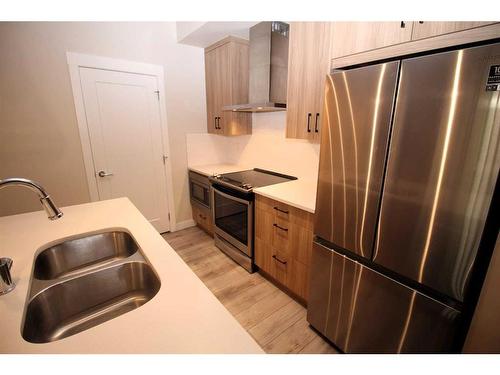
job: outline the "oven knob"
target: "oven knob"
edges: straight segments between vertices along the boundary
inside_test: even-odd
[[[215,178],[218,179],[222,178],[221,177],[221,175],[220,174],[216,174],[212,176]]]
[[[252,187],[253,186],[247,183],[243,183],[245,184],[242,184],[242,187],[245,189],[250,190]]]

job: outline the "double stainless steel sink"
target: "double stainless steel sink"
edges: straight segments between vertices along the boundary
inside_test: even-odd
[[[34,343],[45,343],[55,341],[78,333],[142,306],[156,295],[160,288],[161,282],[154,269],[130,234],[124,231],[108,231],[108,232],[84,236],[59,243],[40,252],[35,259],[23,322],[22,335],[26,341]]]

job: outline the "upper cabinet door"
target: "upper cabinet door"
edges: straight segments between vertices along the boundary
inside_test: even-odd
[[[287,102],[287,137],[313,140],[318,139],[324,85],[326,76],[329,72],[331,33],[331,23],[323,22],[295,22],[290,25]]]
[[[248,94],[249,54],[248,41],[233,37],[228,37],[205,49],[206,94],[207,106],[207,129],[209,133],[228,135],[251,134],[251,114],[245,113],[234,113],[223,110],[223,106],[248,103]]]
[[[206,88],[207,112],[207,129],[208,133],[216,134],[218,133],[217,116],[218,116],[217,109],[219,107],[218,100],[218,93],[220,89],[217,87],[218,83],[217,74],[217,50],[213,50],[205,53],[205,66]]]
[[[337,22],[333,23],[332,58],[354,54],[387,46],[407,42],[411,40],[413,23],[410,21],[400,21],[396,22]]]
[[[491,24],[495,22],[439,22],[417,21],[419,22],[414,22],[412,40],[414,40],[436,36],[444,34],[456,32]]]

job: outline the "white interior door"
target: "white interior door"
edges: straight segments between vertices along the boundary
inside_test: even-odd
[[[164,164],[157,81],[155,76],[80,67],[80,78],[91,147],[97,187],[100,200],[122,197],[128,197],[159,232],[169,231],[169,215],[165,169]]]

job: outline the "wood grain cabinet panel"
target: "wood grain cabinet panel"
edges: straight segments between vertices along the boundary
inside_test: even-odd
[[[313,214],[268,198],[256,195],[255,218],[255,259],[256,265],[280,284],[304,301],[307,301],[308,279],[313,237]]]
[[[367,51],[391,45],[407,42],[411,40],[413,24],[411,21],[398,21],[396,22],[334,22],[332,34],[332,50],[331,54],[332,58],[340,57]]]
[[[197,204],[192,204],[192,209],[193,219],[199,227],[200,227],[208,233],[213,235],[213,222],[211,214],[209,209],[202,207]]]
[[[329,71],[332,23],[326,22],[292,22],[290,27],[287,98],[287,118],[286,137],[319,141],[320,128],[325,78]]]
[[[248,40],[232,37],[227,37],[205,49],[205,68],[207,115],[207,131],[212,134],[231,135],[251,134],[251,114],[227,111],[223,111],[223,106],[248,103],[249,61],[249,53]]]
[[[495,22],[484,22],[480,21],[472,22],[448,22],[426,21],[415,21],[413,27],[412,40],[416,40],[461,31],[478,27],[489,25]]]

